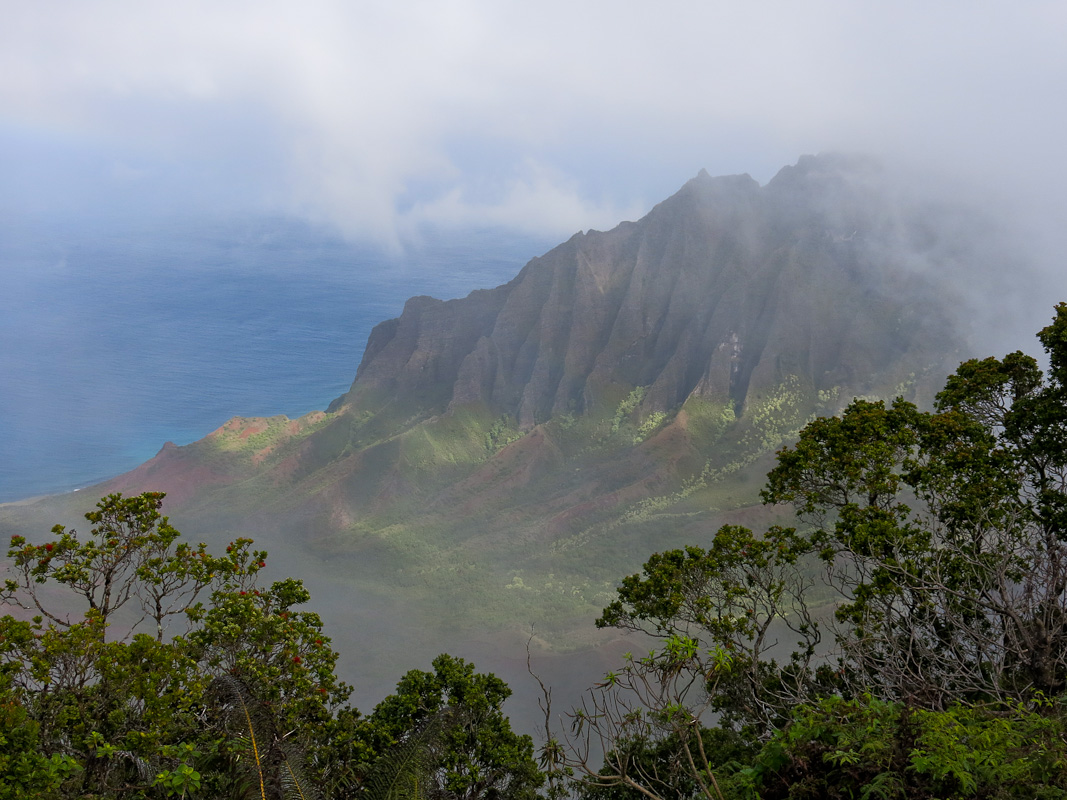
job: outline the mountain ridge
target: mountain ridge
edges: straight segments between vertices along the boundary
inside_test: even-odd
[[[590,492],[612,497],[622,486],[645,487],[621,493],[626,498],[700,479],[716,458],[702,459],[698,451],[718,443],[726,453],[710,471],[768,452],[814,413],[834,412],[852,395],[902,393],[921,399],[929,378],[937,381],[960,346],[950,319],[920,276],[895,273],[887,259],[886,210],[872,191],[878,167],[868,160],[820,156],[803,158],[762,187],[746,174],[713,178],[703,171],[642,218],[607,231],[582,232],[530,262],[509,282],[452,301],[412,296],[399,316],[374,327],[351,388],[326,409],[298,420],[232,420],[197,444],[164,452],[114,485],[138,485],[152,476],[170,484],[183,500],[196,494],[197,481],[216,488],[255,479],[321,503],[318,528],[344,537],[347,521],[379,514],[408,493],[422,498],[426,508],[440,508],[458,493],[482,494],[473,475],[497,474],[493,462],[506,465],[505,491],[524,489],[569,460],[562,420],[580,420],[584,436],[612,462]],[[658,443],[661,435],[677,443],[677,453]],[[772,422],[782,430],[742,432]],[[575,509],[557,509],[554,517],[574,518]],[[703,433],[694,439],[686,427],[692,421]],[[791,414],[789,421],[759,419]]]
[[[741,414],[753,374],[759,384],[773,380],[759,357],[770,339],[779,339],[776,354],[792,358],[822,391],[848,381],[862,388],[888,364],[874,355],[882,346],[864,340],[862,325],[824,313],[819,331],[781,310],[787,303],[780,285],[854,281],[833,249],[847,249],[854,260],[864,219],[831,219],[817,208],[790,205],[814,183],[827,181],[826,159],[809,158],[783,170],[764,188],[746,175],[711,178],[704,170],[638,222],[625,222],[611,231],[580,233],[528,264],[511,282],[449,302],[418,296],[408,301],[401,316],[375,326],[350,391],[329,407],[359,406],[380,393],[394,400],[413,397],[448,410],[482,401],[494,411],[514,417],[523,431],[561,413],[582,413],[598,405],[610,387],[648,386],[645,409],[663,412],[680,405],[693,393],[729,398]],[[929,332],[930,322],[898,326],[899,350],[908,350],[917,333]],[[856,353],[835,351],[831,343],[862,342]],[[800,268],[813,265],[827,275],[798,276]],[[798,338],[812,342],[808,349],[784,346]],[[790,331],[772,330],[776,319],[795,328]],[[854,375],[833,374],[843,363]]]
[[[854,396],[896,396],[926,403],[963,352],[950,283],[936,281],[975,259],[975,247],[940,235],[935,217],[883,190],[884,175],[873,161],[814,155],[784,169],[763,187],[747,175],[712,178],[704,170],[643,217],[608,230],[579,233],[529,263],[509,282],[452,301],[413,296],[398,317],[374,327],[350,389],[324,410],[300,417],[234,418],[190,446],[164,446],[154,458],[125,475],[47,505],[4,510],[10,528],[22,530],[77,518],[54,513],[57,502],[72,512],[87,493],[166,491],[166,511],[189,538],[220,544],[247,535],[311,584],[355,597],[338,616],[360,615],[348,644],[374,674],[385,674],[395,662],[366,631],[382,628],[360,608],[398,607],[411,630],[400,638],[414,652],[456,651],[455,642],[504,635],[523,642],[534,623],[540,640],[562,650],[589,646],[589,623],[611,597],[617,579],[637,568],[652,551],[704,541],[723,523],[764,526],[784,518],[782,509],[760,507],[757,491],[776,451],[815,415],[837,413]],[[918,261],[935,265],[925,273],[905,265]]]

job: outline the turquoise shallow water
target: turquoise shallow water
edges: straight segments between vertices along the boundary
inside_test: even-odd
[[[407,296],[426,294],[447,299],[510,280],[527,260],[547,250],[554,242],[497,231],[429,232],[400,255],[350,243],[327,231],[291,219],[183,220],[133,226],[4,220],[0,225],[0,502],[75,488],[124,472],[154,455],[166,440],[184,444],[205,435],[232,416],[285,414],[294,417],[325,406],[349,387],[373,324],[398,315]]]

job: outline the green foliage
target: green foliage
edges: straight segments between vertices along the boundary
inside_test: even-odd
[[[659,428],[667,419],[667,415],[661,412],[652,412],[641,424],[633,438],[633,443],[636,445],[643,441]]]
[[[793,503],[803,528],[772,528],[760,537],[739,526],[722,527],[707,549],[691,547],[654,554],[639,574],[626,577],[596,624],[646,633],[658,647],[609,676],[572,715],[573,729],[587,737],[561,762],[594,787],[631,790],[648,797],[678,796],[792,798],[1067,797],[1067,717],[1061,700],[1067,696],[1067,304],[1059,304],[1053,323],[1038,334],[1052,365],[1047,376],[1024,354],[963,363],[927,412],[905,401],[854,400],[839,417],[814,419],[803,428],[795,445],[781,450],[762,497],[769,503]],[[720,725],[767,742],[752,764],[714,766],[695,733],[709,710],[718,711]],[[591,731],[611,755],[599,774],[588,766]],[[772,403],[780,411],[799,405],[787,391]],[[638,769],[627,752],[658,753]],[[664,779],[669,764],[683,764],[682,778]],[[783,436],[782,430],[755,423],[752,429]]]
[[[851,701],[833,697],[812,706],[801,707],[793,714],[789,726],[776,733],[754,760],[734,777],[733,785],[769,800],[780,798],[954,798],[1067,798],[1067,718],[1059,707],[988,706],[976,707],[954,705],[943,711],[922,710],[865,696]]]
[[[364,787],[369,794],[382,800],[399,800],[403,798],[421,798],[433,796],[438,790],[435,773],[442,758],[448,726],[454,724],[453,708],[445,708],[425,717],[406,731],[401,741],[397,742],[373,764],[364,782]]]
[[[299,581],[285,578],[262,590],[229,588],[216,594],[215,601],[201,619],[199,627],[188,635],[188,642],[200,661],[212,674],[239,675],[256,698],[271,702],[283,725],[298,728],[328,723],[331,702],[343,702],[351,692],[350,687],[337,681],[334,675],[337,656],[323,632],[321,619],[316,613],[295,609],[310,600],[310,595]]]
[[[297,420],[291,420],[283,414],[267,418],[235,418],[214,433],[204,444],[222,453],[233,454],[247,458],[267,455],[284,444],[299,442],[319,430],[329,425],[337,416],[331,413],[313,412]]]
[[[796,375],[789,375],[766,396],[752,397],[743,415],[738,418],[731,404],[717,404],[691,397],[684,406],[689,418],[688,427],[699,440],[705,452],[711,453],[699,471],[683,481],[678,489],[668,494],[644,498],[627,510],[622,519],[627,522],[652,519],[678,504],[705,488],[721,483],[750,467],[761,457],[798,435],[801,427],[815,418],[810,410],[836,396],[836,392],[813,394]],[[637,430],[632,443],[637,444],[645,439],[667,419],[665,415],[654,411]]]
[[[608,765],[588,780],[577,785],[575,794],[583,800],[640,800],[648,795],[628,782],[650,787],[659,796],[673,798],[699,797],[703,794],[700,783],[693,774],[684,756],[684,746],[680,734],[672,733],[659,740],[636,739],[619,742],[615,751],[609,753],[606,758]],[[700,727],[699,733],[701,740],[699,751],[707,755],[707,771],[728,775],[736,766],[750,763],[760,750],[754,742],[729,729]],[[729,791],[730,783],[724,783],[719,787],[724,791]],[[613,769],[617,765],[623,766],[622,770]]]
[[[40,750],[39,725],[30,716],[22,705],[6,691],[0,694],[0,800],[23,800],[54,797],[64,782],[78,771],[79,767],[74,758],[58,753],[48,755]]]
[[[201,787],[201,774],[188,764],[183,763],[171,770],[165,770],[159,773],[152,785],[163,789],[168,797],[176,796],[181,797],[197,792]]]
[[[57,539],[35,546],[20,536],[12,537],[8,553],[16,578],[6,579],[2,598],[42,615],[59,628],[71,628],[70,615],[51,611],[43,604],[38,588],[49,581],[64,586],[83,609],[82,619],[91,619],[106,628],[115,614],[128,605],[137,608],[142,615],[133,628],[147,621],[154,623],[152,633],[161,641],[168,619],[194,613],[199,608],[198,599],[209,585],[219,585],[237,569],[234,560],[211,558],[202,542],[197,548],[177,541],[179,534],[159,512],[163,493],[147,493],[131,499],[112,494],[85,516],[94,526],[83,542],[75,532],[56,525],[51,532]],[[252,564],[249,575],[259,568]]]
[[[533,743],[529,736],[515,734],[501,708],[512,691],[496,675],[475,673],[473,665],[444,653],[433,660],[433,672],[411,670],[401,679],[394,694],[383,700],[369,717],[373,747],[379,754],[404,745],[414,737],[425,739],[427,721],[434,721],[432,730],[439,730],[436,759],[432,766],[433,791],[456,797],[473,798],[532,798],[543,780],[533,756]],[[443,722],[439,716],[446,708],[450,713]]]
[[[231,758],[251,786],[253,795],[261,800],[277,796],[302,800],[315,800],[322,796],[304,773],[305,756],[301,748],[291,739],[283,739],[278,726],[279,716],[254,697],[243,682],[229,675],[223,675],[214,680],[210,688],[217,698],[217,705],[226,714],[230,733],[227,742]],[[171,773],[171,782],[193,779],[190,770],[178,769]]]
[[[752,442],[747,448],[759,452],[772,449],[784,441],[794,437],[804,423],[809,420],[809,408],[812,392],[810,388],[803,386],[801,379],[795,375],[789,375],[765,398],[759,398],[746,410],[750,425]]]
[[[635,411],[643,400],[645,395],[646,387],[642,386],[638,386],[633,389],[624,400],[622,400],[616,410],[612,420],[610,429],[612,434],[617,433],[626,418]]]
[[[52,532],[57,538],[38,545],[13,536],[8,554],[15,577],[4,581],[4,600],[37,615],[30,620],[0,617],[0,673],[5,681],[4,702],[34,721],[40,755],[54,765],[53,773],[41,773],[41,787],[55,775],[72,782],[75,767],[80,792],[105,795],[123,788],[180,796],[217,795],[233,783],[228,766],[234,759],[219,703],[209,688],[221,676],[238,676],[259,700],[272,703],[270,716],[287,729],[307,733],[311,771],[321,783],[353,754],[344,736],[359,720],[344,704],[351,690],[334,677],[335,657],[317,615],[294,608],[310,599],[300,582],[288,578],[261,589],[256,576],[266,565],[266,553],[252,549],[250,539],[236,539],[221,557],[179,541],[179,534],[159,512],[163,494],[148,493],[135,497],[107,496],[86,517],[94,526],[86,538],[58,526]]]
[[[516,428],[509,415],[500,415],[493,423],[485,435],[485,447],[488,453],[492,454],[497,452],[512,442],[522,437],[522,433]]]
[[[740,526],[727,526],[719,530],[708,550],[694,546],[652,555],[642,574],[625,577],[616,597],[597,621],[598,626],[644,632],[668,644],[681,636],[698,643],[686,671],[698,676],[716,675],[717,692],[709,698],[709,706],[719,712],[725,721],[753,725],[761,731],[776,723],[795,698],[805,694],[812,679],[806,666],[813,661],[819,639],[818,626],[802,600],[809,583],[800,561],[808,549],[807,541],[793,529],[774,527],[761,538]],[[796,639],[796,648],[783,668],[767,654],[779,642],[774,630],[783,628]],[[729,670],[721,669],[722,653],[730,654]]]
[[[829,583],[839,592],[834,633],[851,681],[887,696],[937,708],[958,699],[1023,699],[1033,692],[1060,693],[1067,679],[1067,495],[1064,491],[1067,463],[1063,432],[1067,416],[1064,387],[1053,372],[1047,383],[1032,359],[1017,352],[1003,359],[964,362],[939,396],[935,412],[921,412],[910,403],[854,401],[839,418],[817,420],[804,430],[796,446],[782,451],[764,494],[767,502],[792,502],[803,519],[812,524],[811,546],[825,562]],[[1055,322],[1039,334],[1047,349],[1056,344],[1067,325],[1067,306],[1059,305]],[[1057,363],[1064,355],[1049,348],[1050,361]]]

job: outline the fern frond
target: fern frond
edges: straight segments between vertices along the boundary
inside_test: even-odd
[[[231,717],[242,732],[235,740],[247,754],[254,770],[253,776],[258,782],[260,800],[267,800],[267,779],[266,772],[267,754],[274,740],[273,721],[255,700],[243,682],[231,676],[224,675],[218,677],[212,682],[211,689],[232,705]]]
[[[133,766],[139,779],[145,783],[150,783],[158,772],[159,762],[159,758],[154,758],[147,760],[131,751],[125,750],[115,750],[112,758],[124,758]]]
[[[429,788],[433,786],[433,774],[439,762],[447,733],[451,729],[455,715],[453,708],[448,707],[427,718],[375,762],[364,783],[368,796],[374,800],[404,800],[427,797]]]
[[[305,755],[301,747],[292,741],[284,741],[278,734],[278,724],[275,715],[256,699],[240,679],[228,675],[215,678],[211,688],[229,718],[229,723],[232,728],[230,740],[235,752],[245,757],[236,763],[258,787],[258,800],[272,800],[279,797],[285,800],[322,800],[322,795],[306,776],[303,767]]]
[[[303,760],[302,756],[289,747],[282,747],[283,756],[281,766],[281,780],[284,796],[294,798],[294,800],[322,800],[322,795],[309,781],[300,765]]]

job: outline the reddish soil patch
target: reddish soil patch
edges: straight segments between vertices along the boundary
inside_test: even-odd
[[[189,457],[179,448],[169,441],[156,456],[133,470],[109,481],[103,485],[106,492],[122,492],[127,495],[148,491],[164,491],[168,497],[168,503],[179,504],[190,500],[206,487],[229,484],[234,480],[233,476],[215,470]]]

